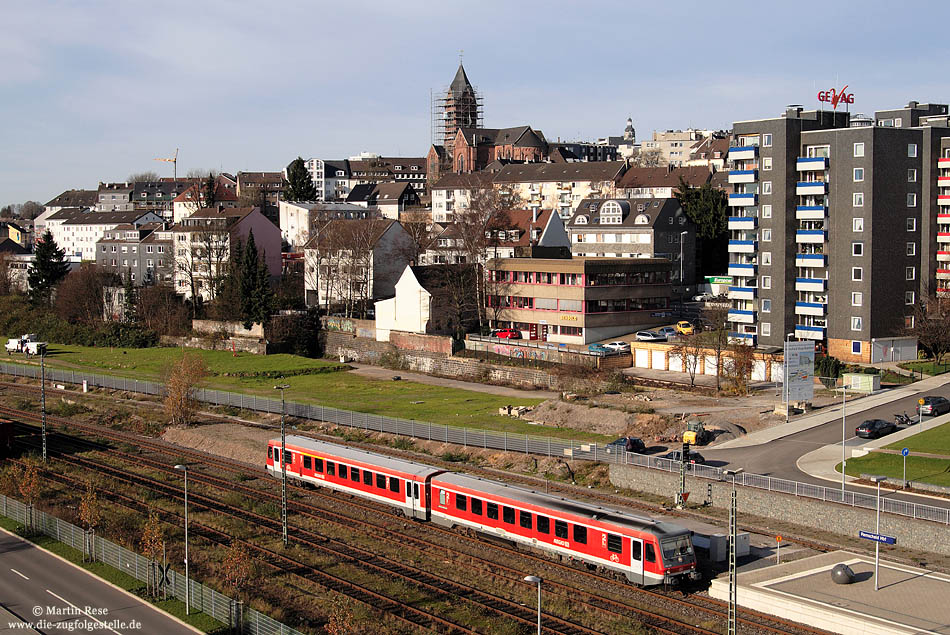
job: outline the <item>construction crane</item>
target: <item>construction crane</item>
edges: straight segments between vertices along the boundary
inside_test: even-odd
[[[177,147],[174,156],[170,158],[155,158],[154,160],[158,161],[169,162],[173,163],[173,172],[175,180],[177,180],[177,161],[178,149]]]

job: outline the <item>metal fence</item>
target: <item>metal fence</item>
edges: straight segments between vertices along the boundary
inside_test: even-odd
[[[393,434],[478,448],[587,460],[624,463],[679,473],[679,462],[657,457],[627,453],[620,447],[612,451],[595,443],[567,439],[464,428],[288,401],[285,409],[288,415],[304,419],[327,422],[369,431]],[[748,473],[740,473],[736,484],[869,509],[876,509],[876,496],[832,488]],[[155,395],[162,395],[163,383],[59,369],[46,369],[48,381],[79,384],[85,381],[90,386]],[[281,410],[281,400],[208,389],[200,389],[196,391],[197,399],[206,403],[279,414]],[[950,525],[950,509],[885,498],[881,511]],[[0,373],[39,379],[40,367],[0,363]],[[726,480],[721,468],[692,464],[689,472],[694,476],[715,480]]]
[[[147,558],[98,536],[94,536],[95,544],[88,550],[94,554],[96,559],[143,582],[148,582],[150,562]],[[192,609],[200,611],[226,624],[233,624],[236,601],[192,579],[190,583],[190,602]],[[82,551],[87,540],[83,529],[39,510],[32,509],[32,525],[34,529],[77,550]],[[299,631],[291,628],[253,609],[245,608],[242,632],[246,635],[304,635]],[[0,514],[25,526],[30,526],[30,510],[27,504],[0,494]],[[185,601],[186,583],[184,575],[169,569],[168,593],[182,601]]]

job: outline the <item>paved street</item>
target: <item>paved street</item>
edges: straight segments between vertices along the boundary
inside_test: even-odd
[[[110,585],[89,573],[61,560],[28,542],[5,531],[0,531],[0,605],[24,621],[30,623],[45,620],[52,624],[37,625],[37,630],[48,634],[93,632],[115,635],[155,634],[172,635],[191,635],[197,632],[144,602]],[[0,632],[9,627],[5,621],[0,627]]]

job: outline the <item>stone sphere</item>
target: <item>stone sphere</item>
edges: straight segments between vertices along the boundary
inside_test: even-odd
[[[836,564],[832,570],[831,575],[833,582],[837,584],[850,584],[854,582],[854,573],[852,569],[845,564]]]

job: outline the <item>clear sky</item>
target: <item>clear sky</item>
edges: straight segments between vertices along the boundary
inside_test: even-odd
[[[99,181],[123,181],[130,173],[148,170],[171,175],[171,165],[152,160],[179,151],[179,175],[194,167],[227,171],[280,169],[295,157],[343,158],[366,150],[386,155],[423,156],[429,147],[429,91],[449,84],[456,70],[461,49],[469,77],[484,96],[487,127],[531,124],[551,139],[619,135],[630,115],[641,140],[657,128],[729,128],[732,121],[776,115],[792,102],[814,107],[817,89],[847,84],[856,97],[851,111],[868,113],[913,101],[950,102],[950,37],[947,33],[950,4],[946,0],[905,5],[888,1],[799,3],[750,2],[530,1],[419,2],[367,1],[250,2],[205,0],[146,2],[136,0],[52,2],[4,2],[0,38],[0,205],[32,199],[45,202],[66,188],[95,188]]]

